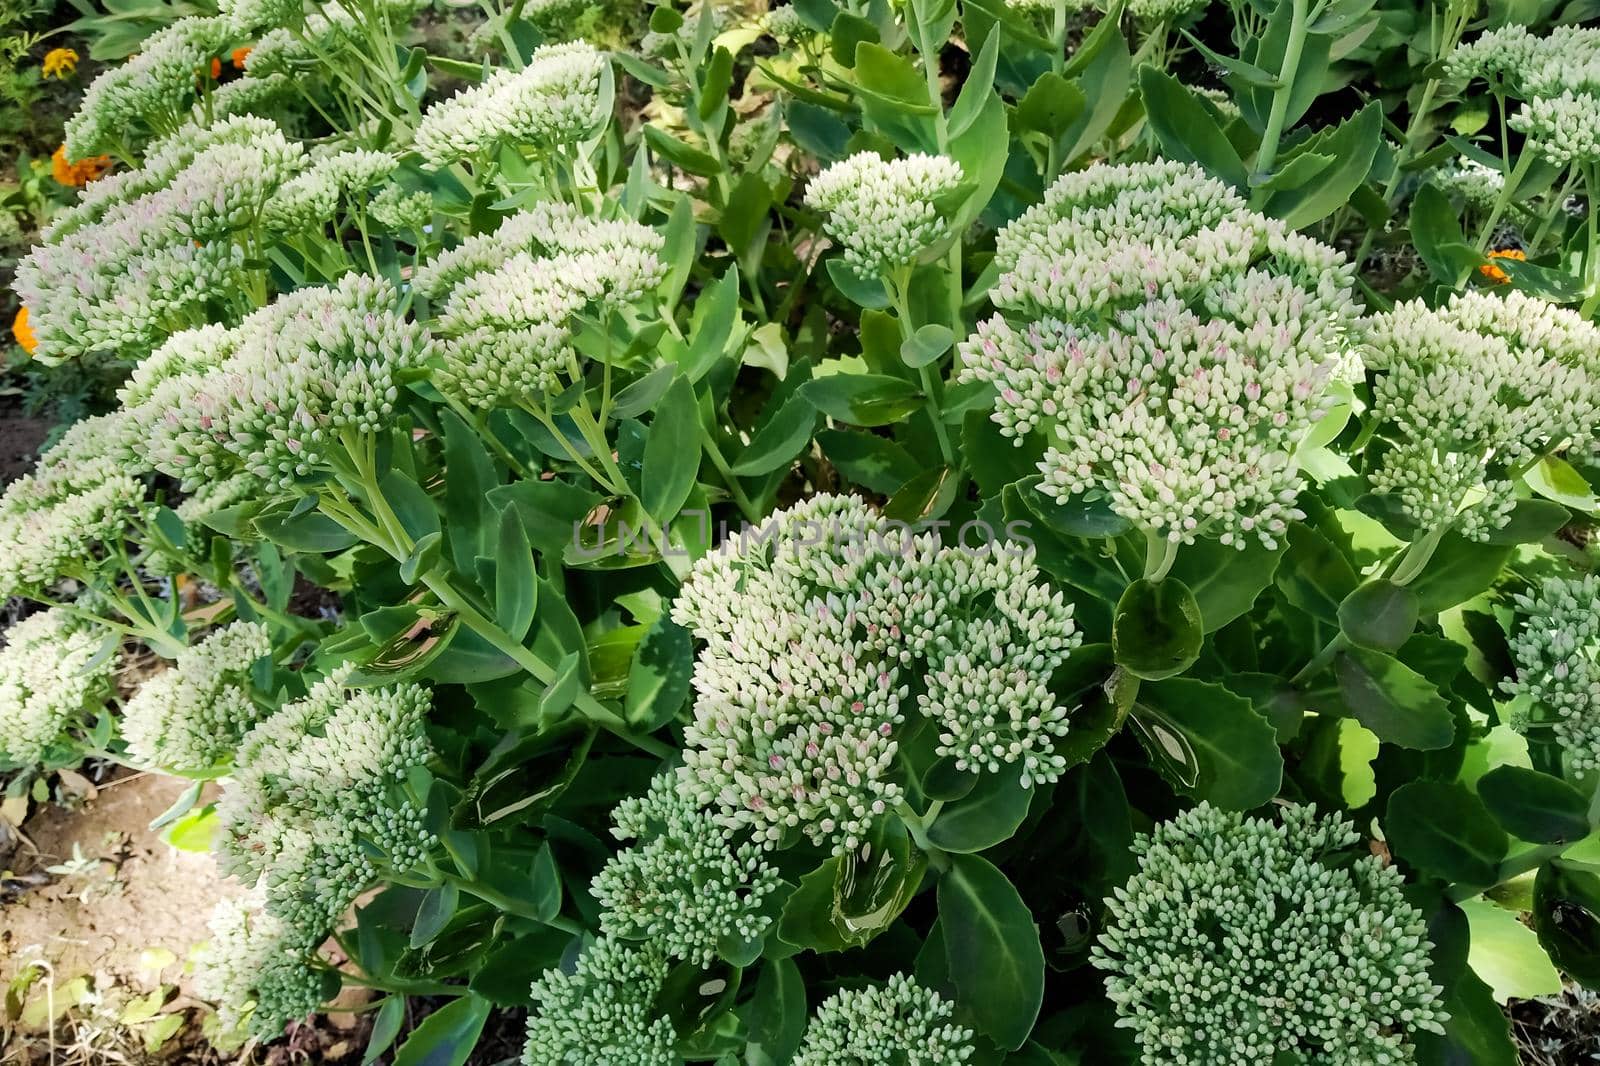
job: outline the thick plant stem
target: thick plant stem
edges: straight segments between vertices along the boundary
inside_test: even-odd
[[[1166,577],[1175,561],[1179,548],[1179,541],[1163,536],[1156,529],[1145,529],[1147,553],[1145,565],[1142,577],[1153,583],[1158,583]]]
[[[1396,585],[1404,586],[1417,578],[1426,567],[1448,527],[1442,526],[1431,531],[1412,543],[1388,579]]]
[[[1279,85],[1275,92],[1257,158],[1256,169],[1263,174],[1272,174],[1286,121],[1297,72],[1301,59],[1307,30],[1308,0],[1293,0],[1292,17],[1282,65],[1278,77]]]
[[[954,465],[954,451],[944,422],[938,393],[930,366],[925,364],[917,368],[928,415],[932,423],[943,461],[947,465]],[[903,342],[909,342],[914,333],[907,294],[909,283],[909,270],[905,270],[899,279],[891,282],[889,286]]]

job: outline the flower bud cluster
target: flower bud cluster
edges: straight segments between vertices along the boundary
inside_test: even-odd
[[[253,725],[238,745],[232,774],[216,808],[223,828],[222,861],[226,869],[252,885],[263,886],[268,911],[317,942],[377,875],[377,861],[402,872],[424,864],[432,844],[420,808],[405,786],[409,775],[423,766],[432,753],[424,728],[431,697],[425,688],[409,684],[373,689],[347,689],[347,666],[312,686],[304,698],[290,703]]]
[[[841,990],[822,1002],[813,1016],[791,1066],[872,1066],[899,1061],[925,1066],[958,1066],[973,1059],[972,1031],[951,1022],[954,1007],[936,992],[897,972],[884,984]]]
[[[996,259],[1002,271],[992,299],[1023,322],[996,314],[961,346],[962,380],[991,382],[999,392],[992,420],[1020,447],[1032,437],[1043,445],[1041,491],[1059,499],[1103,496],[1120,516],[1171,541],[1190,542],[1203,535],[1242,549],[1252,537],[1272,548],[1300,513],[1295,501],[1305,484],[1296,452],[1322,415],[1328,386],[1348,361],[1346,336],[1356,318],[1349,267],[1336,252],[1252,211],[1232,189],[1188,163],[1098,165],[1064,177],[998,237]]]
[[[180,124],[194,102],[201,80],[209,78],[211,60],[227,46],[234,31],[228,19],[221,17],[184,17],[146,38],[137,55],[99,75],[87,89],[77,113],[65,123],[65,145],[68,156],[75,160],[116,151],[128,156],[127,148],[139,131],[166,133]]]
[[[860,152],[836,163],[811,180],[804,195],[807,206],[825,214],[824,230],[843,247],[843,260],[864,277],[874,278],[916,262],[922,254],[950,236],[951,199],[958,191],[964,175],[961,166],[950,158],[919,153],[887,161],[874,152]]]
[[[1478,540],[1505,524],[1513,505],[1519,472],[1554,450],[1587,447],[1600,420],[1600,392],[1594,371],[1600,344],[1600,329],[1574,312],[1517,291],[1502,292],[1459,293],[1438,309],[1416,299],[1370,319],[1365,328],[1367,363],[1378,371],[1371,410],[1389,447],[1379,452],[1367,476],[1375,491],[1395,495],[1406,515],[1424,529],[1451,528]]]
[[[1091,963],[1106,972],[1107,991],[1125,1026],[1133,1030],[1147,1066],[1213,1066],[1220,1063],[1314,1062],[1336,1066],[1413,1063],[1416,1034],[1443,1031],[1442,991],[1428,976],[1431,947],[1422,913],[1404,897],[1401,875],[1374,855],[1352,851],[1359,838],[1349,823],[1306,806],[1284,806],[1279,819],[1249,818],[1201,804],[1135,839],[1139,868],[1108,902],[1108,924],[1091,954]]]
[[[63,609],[54,608],[23,618],[4,632],[0,655],[0,765],[26,769],[34,767],[90,707],[92,697],[107,695],[116,666],[115,639],[108,631],[82,622]],[[113,651],[107,654],[108,640]]]
[[[248,674],[253,665],[271,652],[268,629],[257,622],[235,622],[213,632],[178,655],[174,665],[146,681],[122,709],[121,732],[138,764],[181,774],[196,774],[210,771],[230,759],[236,746],[259,716],[259,708],[251,696]]]
[[[156,417],[133,411],[133,418],[149,426],[148,453],[156,468],[191,487],[244,471],[274,486],[287,486],[323,467],[344,436],[386,432],[404,381],[418,373],[433,349],[428,332],[398,312],[399,295],[388,281],[350,273],[333,286],[298,289],[247,317],[232,333],[230,354],[219,364],[169,378],[145,404],[156,408]]]
[[[429,108],[416,132],[415,147],[428,165],[438,170],[461,160],[482,161],[501,143],[531,144],[547,150],[559,150],[589,136],[610,117],[602,111],[602,76],[610,62],[605,55],[584,41],[539,47],[523,70],[496,70],[480,85],[463,90]]]
[[[1024,787],[1055,780],[1066,767],[1053,745],[1068,729],[1068,710],[1049,693],[1048,680],[1079,642],[1069,601],[1040,581],[1030,552],[997,543],[980,550],[942,547],[931,534],[917,535],[877,515],[857,498],[822,496],[801,503],[730,540],[697,564],[674,606],[674,618],[706,642],[696,661],[694,721],[687,727],[683,788],[728,828],[750,828],[756,840],[776,844],[799,832],[840,852],[856,846],[872,821],[896,803],[902,793],[894,771],[899,732],[911,713],[920,713],[935,726],[938,754],[952,758],[958,769],[979,774],[1016,766]]]
[[[1548,724],[1565,753],[1568,765],[1576,772],[1600,769],[1600,611],[1600,577],[1592,575],[1548,578],[1530,592],[1514,597],[1520,622],[1509,643],[1517,674],[1502,685],[1511,696],[1528,699],[1535,711],[1513,720],[1524,729],[1535,724]]]
[[[626,941],[646,941],[672,958],[708,965],[732,946],[758,945],[774,917],[764,905],[780,885],[779,873],[766,863],[762,848],[717,821],[679,788],[676,773],[658,774],[645,797],[624,799],[615,810],[613,834],[620,840],[634,842],[615,855],[594,879],[590,890],[602,907],[601,926],[604,933]]]

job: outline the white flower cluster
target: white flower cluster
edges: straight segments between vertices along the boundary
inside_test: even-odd
[[[9,484],[0,496],[0,597],[51,586],[64,576],[81,576],[96,565],[101,544],[121,538],[129,518],[144,499],[144,486],[126,471],[122,423],[115,415],[82,420],[69,429],[59,442],[42,456],[35,471]]]
[[[804,195],[807,206],[825,214],[824,230],[843,246],[843,260],[863,277],[876,277],[913,263],[924,253],[951,235],[951,202],[964,178],[960,164],[946,157],[918,153],[888,162],[874,152],[861,152],[831,166],[811,180]]]
[[[216,1004],[223,1031],[232,1033],[246,1026],[249,1033],[265,1041],[280,1036],[287,1022],[302,1019],[323,1004],[323,981],[307,960],[317,945],[265,909],[263,896],[257,891],[218,903],[209,921],[210,938],[196,953],[194,961],[195,991]]]
[[[253,34],[260,31],[295,27],[303,21],[304,13],[303,0],[220,0],[218,7],[220,14],[229,19],[236,32],[243,34]]]
[[[1000,392],[992,419],[1020,446],[1035,431],[1045,438],[1041,491],[1062,500],[1081,494],[1103,494],[1121,516],[1174,542],[1209,536],[1242,549],[1252,535],[1271,548],[1300,513],[1294,502],[1304,485],[1295,451],[1320,417],[1327,383],[1341,370],[1347,334],[1357,314],[1350,289],[1351,270],[1336,252],[1252,211],[1232,189],[1187,163],[1092,166],[1059,179],[1040,203],[999,233],[996,257],[1002,273],[992,293],[995,303],[1027,318],[1021,326],[997,314],[961,346],[962,380],[992,382]]]
[[[436,379],[440,387],[479,407],[541,399],[561,387],[562,375],[582,373],[571,340],[577,324],[573,319],[588,309],[610,309],[636,301],[659,283],[666,269],[659,258],[661,234],[634,221],[587,218],[565,205],[545,204],[508,219],[492,234],[473,236],[417,272],[417,290],[443,301],[438,317],[445,366]]]
[[[1207,7],[1209,0],[1129,0],[1127,10],[1140,24],[1151,26],[1159,24],[1164,26],[1178,23]]]
[[[39,763],[48,749],[79,719],[95,695],[108,695],[117,656],[105,653],[110,633],[81,622],[64,610],[54,608],[22,619],[3,633],[4,645],[0,647],[0,765],[29,768]]]
[[[571,972],[551,969],[533,984],[534,1009],[529,1014],[523,1066],[574,1066],[581,1063],[609,1066],[677,1066],[683,1060],[674,1053],[675,1033],[669,1020],[653,1013],[653,1001],[663,988],[669,967],[664,956],[647,946],[633,946],[605,936],[587,947]]]
[[[602,80],[610,60],[586,41],[544,46],[537,48],[523,70],[496,69],[480,86],[469,88],[430,107],[416,131],[415,148],[429,166],[440,169],[462,160],[482,160],[501,142],[528,143],[547,151],[557,150],[588,137],[610,117],[602,112]]]
[[[216,808],[223,827],[222,863],[250,885],[263,885],[269,911],[317,941],[377,874],[374,855],[395,870],[408,870],[424,863],[432,842],[419,809],[403,790],[408,772],[423,765],[432,753],[423,728],[431,699],[426,689],[413,685],[351,690],[346,687],[349,669],[343,668],[312,686],[303,699],[289,703],[256,724],[238,745],[232,775]]]
[[[433,201],[431,195],[424,191],[408,192],[398,184],[385,184],[372,198],[368,209],[373,219],[391,231],[413,234],[423,231],[430,223],[433,215]]]
[[[248,674],[255,662],[271,653],[268,629],[255,622],[235,622],[206,636],[202,641],[179,653],[174,666],[148,679],[123,707],[121,730],[130,752],[139,764],[177,773],[205,773],[225,762],[260,713],[250,693]]]
[[[205,322],[214,303],[228,304],[238,290],[245,260],[235,235],[257,225],[272,193],[301,165],[302,150],[272,124],[245,117],[233,121],[196,151],[160,144],[150,166],[122,178],[106,193],[81,201],[74,215],[51,231],[48,243],[35,248],[17,267],[16,291],[30,310],[30,322],[38,338],[38,358],[55,361],[102,350],[133,358],[149,351],[176,328]]]
[[[658,774],[645,797],[623,799],[614,813],[616,838],[635,842],[615,855],[594,879],[590,890],[602,907],[601,924],[604,934],[626,941],[644,940],[670,957],[708,965],[732,945],[746,946],[761,941],[773,917],[763,907],[780,882],[779,873],[765,862],[762,848],[737,836],[679,790],[675,773]]]
[[[203,351],[226,350],[222,361],[167,378],[131,419],[150,428],[146,448],[154,467],[192,487],[244,470],[271,485],[286,486],[320,468],[345,432],[364,434],[386,431],[403,382],[418,372],[433,350],[428,332],[398,312],[399,295],[388,281],[350,273],[333,286],[298,289],[246,318],[224,342],[208,336]]]
[[[1529,96],[1550,95],[1566,87],[1580,87],[1600,81],[1600,29],[1575,25],[1555,26],[1544,37],[1533,34],[1524,25],[1510,24],[1483,33],[1470,42],[1461,43],[1443,60],[1444,75],[1454,81],[1486,80],[1515,95]]]
[[[521,9],[523,17],[538,27],[546,40],[557,41],[569,40],[573,35],[572,30],[574,22],[586,11],[592,9],[586,0],[530,0]]]
[[[795,5],[791,3],[772,8],[759,18],[758,27],[781,45],[790,46],[813,37],[816,32],[804,19]]]
[[[1521,110],[1508,121],[1511,127],[1527,135],[1533,150],[1559,167],[1600,161],[1600,94],[1565,90],[1558,95],[1537,97],[1526,102]]]
[[[674,618],[706,642],[695,666],[696,705],[686,736],[682,787],[729,828],[750,827],[757,840],[778,843],[798,831],[841,852],[857,845],[870,824],[901,796],[894,772],[898,728],[906,721],[914,679],[920,684],[914,707],[937,728],[937,751],[968,772],[990,772],[1015,764],[1025,787],[1055,780],[1066,765],[1053,746],[1068,730],[1068,709],[1056,703],[1047,682],[1078,642],[1069,602],[1040,581],[1030,553],[1001,544],[978,549],[942,548],[932,535],[913,536],[900,524],[883,519],[856,498],[820,496],[779,513],[698,562],[674,605]]]
[[[1505,176],[1500,170],[1473,159],[1464,157],[1432,172],[1429,179],[1441,191],[1479,210],[1491,210],[1504,190]]]
[[[1465,81],[1481,79],[1523,101],[1523,107],[1509,119],[1509,126],[1527,136],[1530,149],[1560,167],[1600,160],[1600,29],[1577,25],[1557,26],[1547,36],[1536,37],[1521,25],[1509,25],[1484,33],[1470,43],[1458,46],[1445,60],[1445,72],[1450,78]]]
[[[1201,1066],[1312,1062],[1332,1066],[1368,1066],[1414,1062],[1412,1039],[1418,1031],[1441,1032],[1446,1016],[1427,970],[1431,949],[1423,914],[1404,897],[1401,875],[1374,856],[1346,851],[1360,839],[1347,821],[1317,816],[1314,806],[1286,806],[1278,823],[1200,805],[1135,840],[1140,869],[1107,901],[1108,923],[1090,957],[1106,973],[1107,994],[1136,1038],[1148,1066]]]
[[[266,203],[262,221],[268,228],[281,233],[303,233],[308,230],[319,230],[335,217],[342,202],[348,200],[363,205],[371,189],[386,183],[393,175],[399,161],[390,153],[360,149],[339,152],[321,159],[277,189]]]
[[[75,160],[110,152],[129,154],[126,149],[140,129],[165,134],[180,125],[194,102],[201,79],[209,78],[211,60],[227,46],[234,31],[226,18],[217,17],[185,17],[147,37],[137,55],[99,75],[86,91],[78,112],[65,123],[65,147],[68,155]]]
[[[1514,597],[1521,623],[1509,642],[1517,675],[1502,685],[1511,696],[1527,698],[1541,714],[1514,715],[1512,724],[1523,729],[1535,724],[1548,724],[1575,772],[1600,769],[1600,610],[1600,576],[1548,578],[1534,591]]]
[[[1378,372],[1371,415],[1381,421],[1383,435],[1392,445],[1366,474],[1375,491],[1395,494],[1408,517],[1427,530],[1449,526],[1477,540],[1504,524],[1513,506],[1517,473],[1550,452],[1587,445],[1600,421],[1600,389],[1594,372],[1600,329],[1573,312],[1516,291],[1462,293],[1437,310],[1415,300],[1370,319],[1366,327],[1367,362]]]
[[[263,77],[240,77],[216,87],[209,97],[209,118],[213,121],[236,117],[259,116],[276,111],[292,94],[295,86],[287,74],[276,73]]]
[[[260,480],[249,474],[237,474],[219,481],[206,482],[194,488],[190,495],[174,505],[174,511],[193,537],[204,519],[226,508],[263,499],[265,492]]]
[[[880,1066],[885,1063],[903,1062],[913,1066],[959,1066],[973,1058],[972,1031],[950,1022],[954,1007],[932,990],[925,988],[904,974],[894,974],[885,985],[842,990],[829,997],[817,1008],[791,1066]]]

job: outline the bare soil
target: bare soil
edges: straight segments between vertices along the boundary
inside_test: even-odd
[[[180,851],[165,844],[147,826],[184,792],[186,781],[151,774],[128,774],[106,784],[76,812],[49,805],[23,823],[20,846],[9,861],[12,874],[20,880],[82,857],[81,872],[53,876],[49,884],[22,889],[17,896],[0,904],[0,981],[8,982],[35,959],[44,958],[60,979],[88,973],[126,984],[149,983],[139,957],[148,949],[167,949],[181,962],[207,934],[206,922],[216,901],[240,890],[223,877],[210,854]],[[186,977],[175,966],[161,977],[184,988]]]

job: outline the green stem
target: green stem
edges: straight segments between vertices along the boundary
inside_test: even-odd
[[[579,923],[558,914],[548,919],[541,917],[537,909],[521,898],[498,890],[481,882],[451,874],[443,873],[443,882],[455,885],[460,891],[471,895],[507,913],[530,919],[575,935],[584,931]]]
[[[943,420],[939,397],[929,364],[925,364],[917,368],[928,415],[932,423],[944,464],[951,467],[955,463],[953,447]],[[907,294],[910,268],[903,268],[898,278],[888,281],[888,287],[896,313],[903,342],[909,342],[914,332]]]
[[[1449,898],[1455,903],[1476,897],[1542,866],[1548,860],[1558,856],[1571,845],[1562,843],[1535,846],[1505,860],[1498,867],[1494,884],[1482,888],[1468,884],[1454,886],[1448,893]]]
[[[1510,175],[1506,178],[1502,190],[1473,245],[1480,257],[1486,252],[1496,226],[1510,203],[1534,160],[1534,153],[1525,148]],[[1458,289],[1468,279],[1474,267],[1469,263],[1457,276],[1455,284]]]
[[[1448,527],[1442,526],[1430,531],[1412,543],[1391,574],[1388,580],[1397,585],[1404,586],[1416,579],[1426,567]]]
[[[1153,583],[1158,583],[1166,577],[1175,561],[1180,542],[1170,538],[1151,528],[1146,528],[1146,560],[1142,578]]]
[[[746,520],[752,523],[758,523],[763,517],[762,510],[750,500],[720,449],[711,431],[702,424],[700,425],[703,449],[724,482],[731,496]]]
[[[1275,90],[1272,104],[1257,157],[1256,170],[1265,176],[1272,173],[1284,128],[1307,33],[1308,0],[1292,0],[1292,16],[1282,64],[1278,73],[1278,86]]]

